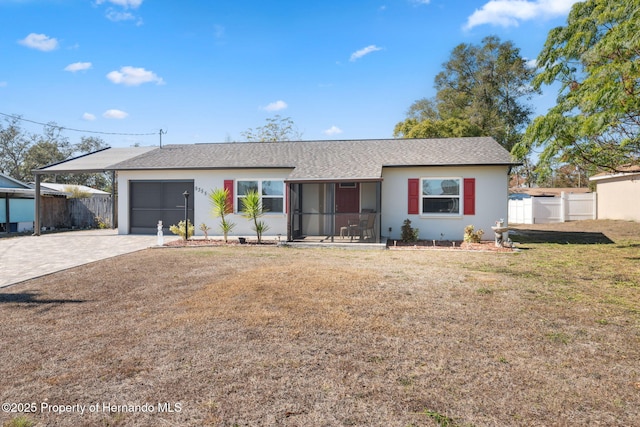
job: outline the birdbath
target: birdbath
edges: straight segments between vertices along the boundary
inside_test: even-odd
[[[504,226],[504,222],[502,221],[497,221],[495,226],[491,226],[491,228],[494,232],[495,240],[495,246],[500,248],[503,244],[503,233],[507,232],[510,228],[508,226]]]

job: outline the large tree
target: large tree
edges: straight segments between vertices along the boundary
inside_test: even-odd
[[[242,132],[242,136],[249,142],[277,142],[297,140],[301,139],[302,134],[297,128],[291,118],[287,117],[284,118],[279,115],[275,115],[274,117],[266,119],[267,123],[266,125],[256,128],[255,130],[251,128],[244,132]]]
[[[32,171],[37,168],[50,164],[62,161],[68,158],[74,153],[74,147],[70,144],[69,139],[62,134],[62,129],[52,122],[44,126],[43,134],[31,134],[31,143],[21,167],[25,176],[32,176]]]
[[[532,83],[536,89],[544,85],[559,84],[559,92],[556,105],[543,116],[536,118],[528,128],[524,140],[515,148],[518,153],[526,153],[533,147],[543,147],[539,167],[547,167],[558,160],[587,168],[596,168],[615,171],[627,164],[640,161],[640,0],[589,0],[574,4],[568,17],[567,25],[550,31],[544,47],[538,58],[538,65],[541,70]]]
[[[461,44],[454,48],[448,61],[443,64],[443,69],[435,78],[436,97],[432,99],[420,99],[411,106],[405,120],[397,124],[394,131],[395,137],[451,137],[484,135],[493,137],[504,147],[510,151],[519,139],[527,124],[532,111],[530,106],[526,103],[536,91],[529,85],[535,71],[527,65],[526,61],[512,42],[501,42],[498,37],[490,36],[483,39],[481,45]]]
[[[93,136],[87,137],[81,137],[79,142],[74,144],[62,133],[65,129],[52,122],[45,125],[41,134],[25,132],[20,126],[21,116],[6,116],[4,126],[0,122],[0,172],[19,180],[28,182],[33,179],[33,170],[46,165],[64,160],[75,155],[87,154],[107,147],[106,143],[101,138]],[[81,184],[105,190],[109,189],[112,185],[110,177],[104,174],[74,174],[76,175],[53,176],[45,176],[44,180],[53,180],[60,183]]]
[[[5,127],[0,122],[0,172],[4,174],[19,180],[24,181],[26,177],[23,165],[31,144],[30,138],[21,128],[19,123],[20,117],[5,117]]]

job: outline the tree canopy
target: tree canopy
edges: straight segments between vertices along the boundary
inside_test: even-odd
[[[43,166],[64,160],[75,155],[86,154],[106,147],[106,143],[99,137],[81,137],[78,143],[72,144],[68,138],[63,135],[62,129],[53,122],[45,125],[41,134],[27,132],[20,127],[21,116],[7,116],[4,121],[5,125],[0,124],[0,172],[21,181],[30,181],[33,176],[33,170]],[[105,174],[82,174],[80,175],[56,176],[56,182],[71,184],[81,184],[101,189],[107,189],[111,184]]]
[[[277,142],[297,140],[301,139],[302,134],[298,130],[290,117],[286,117],[284,118],[279,115],[275,115],[274,117],[266,119],[267,123],[266,125],[256,128],[255,130],[251,128],[244,132],[242,132],[242,136],[249,142]]]
[[[454,48],[448,61],[443,64],[443,69],[435,78],[436,97],[432,99],[421,99],[412,104],[404,121],[397,124],[394,130],[394,136],[407,138],[432,137],[492,136],[504,147],[510,151],[521,136],[528,123],[532,110],[526,103],[536,91],[529,84],[535,73],[528,65],[512,42],[501,42],[497,36],[490,36],[483,39],[481,45],[461,44]]]
[[[535,119],[528,128],[522,142],[518,144],[515,151],[520,154],[528,152],[534,147],[543,147],[538,166],[549,166],[555,159],[588,168],[596,168],[615,171],[628,164],[637,162],[640,154],[640,0],[589,0],[574,4],[568,17],[566,26],[556,28],[550,31],[543,49],[538,57],[539,73],[532,82],[537,89],[544,85],[559,84],[557,104],[544,115]]]

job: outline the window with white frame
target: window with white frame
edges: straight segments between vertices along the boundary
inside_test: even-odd
[[[242,200],[252,190],[257,192],[261,197],[263,211],[269,213],[284,213],[284,182],[281,180],[237,180],[237,202],[236,206],[238,212],[241,212],[243,207]]]
[[[461,215],[460,207],[461,203],[461,178],[423,178],[421,183],[422,185],[421,198],[422,214],[447,215]]]

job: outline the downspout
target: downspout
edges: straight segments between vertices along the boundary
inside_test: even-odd
[[[41,207],[41,175],[36,173],[35,176],[35,198],[34,202],[35,208],[34,221],[35,223],[33,236],[40,236],[41,230],[41,221],[40,217]]]
[[[382,229],[381,224],[382,220],[381,199],[381,180],[376,183],[376,202],[377,222],[376,243],[380,243],[381,239],[381,231]]]
[[[336,183],[330,183],[325,185],[329,186],[328,187],[328,194],[330,210],[330,235],[331,237],[330,240],[332,244],[334,242],[335,228],[336,210],[335,191]]]
[[[294,212],[293,207],[293,203],[291,195],[291,183],[285,183],[285,190],[286,194],[285,198],[287,203],[286,211],[287,219],[286,224],[287,222],[287,236],[286,241],[289,242],[293,241],[292,233],[294,217],[293,212]]]
[[[110,222],[111,220],[111,228],[112,230],[116,228],[116,223],[115,225],[116,217],[116,205],[115,188],[116,184],[115,177],[116,179],[116,174],[115,170],[111,172],[112,185],[111,186],[111,203],[112,205]]]

